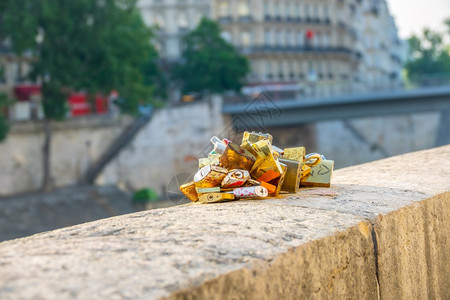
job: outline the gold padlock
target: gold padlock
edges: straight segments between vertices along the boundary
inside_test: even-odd
[[[301,167],[302,163],[297,161],[285,159],[279,159],[280,163],[284,163],[287,167],[286,173],[283,185],[281,189],[283,191],[291,192],[292,193],[296,193],[299,191],[300,183],[302,172]]]
[[[240,169],[250,171],[253,166],[256,160],[256,158],[251,153],[244,149],[239,147],[236,143],[229,143],[226,147],[224,152],[220,158],[220,165],[225,168],[229,170],[234,169]]]
[[[305,158],[306,162],[302,163],[301,169],[302,169],[301,181],[303,181],[310,175],[312,167],[319,164],[322,160],[322,155],[321,155],[317,153],[311,153],[313,154],[308,154]]]
[[[234,200],[235,198],[234,194],[230,193],[210,193],[206,194],[200,195],[199,200],[201,203],[216,203],[221,202]]]
[[[255,143],[262,140],[266,140],[270,143],[271,143],[273,138],[270,134],[266,133],[267,134],[253,132],[249,132],[245,131],[243,135],[241,146],[241,148],[245,149],[251,153],[257,158],[262,154],[258,153],[257,154],[257,149],[254,148],[253,145]],[[262,158],[266,156],[262,155]]]
[[[243,135],[242,142],[243,143],[247,142],[254,143],[264,139],[269,141],[271,144],[273,140],[272,134],[271,136],[269,133],[264,133],[266,134],[259,132],[260,133],[253,132],[255,131],[251,132],[245,131]]]
[[[189,182],[180,186],[180,189],[183,194],[191,201],[193,202],[197,202],[198,200],[198,196],[195,185],[194,181],[190,181],[192,182]]]
[[[307,186],[330,187],[332,174],[334,167],[334,160],[323,160],[318,164],[311,167],[311,171],[309,175],[304,179],[302,179],[302,186]]]
[[[199,161],[199,169],[200,169],[207,165],[219,165],[220,156],[222,156],[219,154],[209,154],[208,158],[200,158]]]
[[[228,174],[228,170],[224,168],[216,166],[208,165],[199,170],[194,176],[194,180],[196,188],[204,188],[219,187],[224,177]]]
[[[251,145],[258,154],[257,159],[250,173],[254,178],[258,178],[268,171],[272,171],[276,172],[281,176],[282,170],[278,160],[274,155],[274,152],[269,141],[267,140],[261,140]]]
[[[275,185],[277,187],[275,193],[275,194],[269,196],[278,197],[282,189],[283,183],[284,185],[285,178],[287,171],[287,165],[280,163],[280,165],[282,169],[282,173],[280,177],[270,182]]]
[[[199,195],[208,193],[212,193],[221,192],[221,188],[219,187],[211,187],[209,188],[196,188],[197,194]]]
[[[305,158],[306,152],[305,147],[296,147],[292,148],[285,148],[283,158],[300,162],[305,162]]]

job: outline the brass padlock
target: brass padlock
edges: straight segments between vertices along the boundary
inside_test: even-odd
[[[234,200],[235,198],[234,194],[228,193],[210,193],[206,194],[200,195],[199,200],[201,203],[216,203],[221,202]]]
[[[250,177],[250,173],[246,170],[234,169],[236,170],[230,170],[226,177],[223,180],[221,184],[222,187],[225,188],[239,187],[245,184],[246,182]]]
[[[220,156],[222,155],[218,154],[210,154],[209,153],[208,158],[200,158],[199,161],[199,169],[200,169],[207,165],[219,165]]]
[[[221,192],[221,188],[219,187],[211,187],[209,188],[196,188],[197,194],[199,195],[209,193],[219,193]]]
[[[322,160],[318,165],[312,166],[310,174],[303,179],[301,184],[304,186],[313,186],[326,187],[330,187],[332,174],[334,167],[334,160]]]
[[[257,142],[261,140],[268,140],[271,144],[273,140],[272,134],[271,136],[269,133],[264,133],[266,134],[259,132],[260,133],[253,132],[255,131],[251,132],[245,131],[243,135],[242,142],[243,143],[247,142],[253,143]]]
[[[180,186],[180,189],[183,194],[191,201],[193,202],[197,202],[198,200],[198,196],[195,185],[194,181],[190,181],[192,182],[189,182]]]
[[[199,170],[194,177],[195,186],[198,188],[204,188],[219,187],[224,177],[228,174],[228,170],[224,168],[216,166],[208,165]]]
[[[251,153],[244,149],[239,147],[236,143],[229,143],[226,148],[220,159],[220,165],[225,168],[229,170],[234,169],[240,169],[250,171],[253,166],[256,160],[256,158]]]
[[[292,193],[296,193],[299,191],[300,183],[302,172],[301,167],[302,163],[297,161],[285,159],[279,159],[279,161],[287,166],[287,168],[285,176],[283,185],[281,189],[283,191],[291,192]]]
[[[306,152],[305,147],[296,147],[292,148],[285,148],[283,158],[300,162],[305,162],[305,158]]]
[[[304,181],[305,178],[310,175],[312,167],[318,164],[322,161],[323,157],[323,156],[317,153],[312,153],[307,155],[306,154],[305,161],[301,166],[302,170],[301,181]]]
[[[281,175],[282,171],[281,167],[278,160],[274,155],[274,152],[269,141],[267,140],[261,140],[251,145],[258,154],[257,159],[250,173],[254,178],[258,178],[268,171],[274,171]]]
[[[281,176],[271,181],[271,183],[275,185],[277,187],[275,192],[276,193],[269,196],[278,197],[282,189],[283,183],[284,185],[285,178],[287,171],[287,167],[285,164],[281,163],[280,162],[281,169],[282,167],[282,172]]]
[[[254,148],[253,145],[255,143],[262,140],[266,140],[270,143],[271,143],[273,138],[270,134],[266,133],[267,134],[253,132],[249,132],[245,131],[243,135],[241,146],[241,148],[245,149],[251,153],[257,158],[259,157],[257,156],[261,156],[261,154],[257,153],[257,149]],[[262,157],[265,157],[265,155],[262,155]]]

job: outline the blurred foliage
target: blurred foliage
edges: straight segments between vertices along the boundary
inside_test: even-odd
[[[446,39],[450,39],[450,17],[444,21],[447,27],[447,31],[443,33],[438,32],[427,29],[424,29],[422,36],[419,37],[415,35],[409,38],[409,60],[406,65],[407,72],[410,78],[419,78],[425,74],[426,76],[450,73],[450,45],[444,43]]]
[[[249,71],[249,64],[246,58],[240,55],[233,46],[222,38],[220,34],[220,27],[216,22],[203,18],[198,26],[191,32],[185,36],[184,40],[185,48],[182,54],[182,61],[178,66],[174,67],[173,76],[175,79],[179,80],[185,93],[206,91],[218,93],[230,90],[239,91],[242,86],[242,82]]]
[[[89,96],[99,93],[108,94],[112,90],[117,90],[127,101],[125,112],[133,114],[137,112],[139,102],[151,102],[153,91],[152,78],[157,77],[156,61],[158,52],[149,44],[153,36],[151,30],[145,26],[135,6],[137,0],[45,0],[41,1],[29,0],[2,0],[0,6],[0,29],[0,40],[10,40],[13,52],[20,55],[29,50],[36,59],[32,65],[32,78],[43,80],[42,88],[44,113],[47,119],[60,120],[66,115],[66,95],[74,90],[85,90]],[[144,70],[152,73],[144,75]]]
[[[6,120],[4,114],[3,116],[2,109],[3,109],[9,105],[13,102],[9,99],[5,93],[0,93],[0,142],[2,142],[6,137],[9,131],[9,126]]]
[[[147,188],[143,189],[142,189],[135,192],[133,196],[133,202],[137,203],[140,202],[150,202],[157,201],[158,197],[158,196],[155,190]]]

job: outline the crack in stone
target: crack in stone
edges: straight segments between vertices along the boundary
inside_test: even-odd
[[[378,253],[378,243],[375,230],[375,225],[372,223],[371,235],[373,243],[374,258],[375,268],[375,273],[376,277],[377,287],[378,300],[381,300],[381,298],[380,281],[379,274]]]

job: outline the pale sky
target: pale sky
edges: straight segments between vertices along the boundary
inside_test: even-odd
[[[413,33],[417,34],[421,33],[423,28],[427,27],[431,29],[443,31],[445,27],[442,25],[445,18],[450,17],[450,0],[386,0],[388,4],[390,12],[394,16],[398,29],[400,38],[404,39],[410,37]]]

